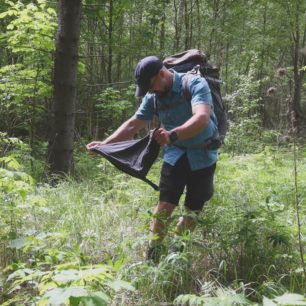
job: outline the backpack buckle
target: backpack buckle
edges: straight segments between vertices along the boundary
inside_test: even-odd
[[[192,70],[191,69],[190,73],[195,74],[200,74],[200,70],[201,66],[199,64],[195,66],[194,66]]]
[[[224,141],[224,138],[217,132],[210,138],[206,141],[205,142],[205,148],[209,150],[218,150],[220,148]]]

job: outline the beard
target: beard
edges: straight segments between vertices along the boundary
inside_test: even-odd
[[[168,83],[166,78],[164,77],[163,76],[161,83],[162,85],[160,90],[154,92],[156,96],[162,98],[160,97],[165,97],[168,93],[170,89],[170,87]]]

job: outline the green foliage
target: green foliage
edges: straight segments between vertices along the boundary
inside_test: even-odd
[[[219,169],[216,176],[216,183],[217,189],[215,195],[206,209],[204,217],[201,221],[203,234],[199,238],[199,246],[204,244],[209,260],[205,260],[208,270],[214,267],[220,267],[215,273],[223,275],[227,279],[242,279],[245,283],[252,282],[262,283],[272,278],[277,274],[284,274],[283,285],[296,277],[291,274],[289,266],[299,265],[298,254],[294,247],[297,241],[294,206],[294,184],[293,173],[288,173],[284,170],[293,165],[289,155],[287,158],[268,148],[265,152],[257,155],[249,155],[245,157],[228,158],[225,154],[218,164]],[[256,290],[271,294],[275,292],[267,287],[263,287]],[[300,280],[301,289],[305,285],[304,280]],[[278,289],[282,291],[282,285],[278,284]],[[304,182],[304,175],[299,179]],[[217,257],[213,254],[220,254],[221,257]],[[304,192],[300,197],[305,198]]]
[[[192,289],[192,279],[191,258],[187,252],[179,253],[170,251],[165,254],[162,257],[158,265],[152,266],[142,263],[140,263],[130,267],[126,272],[131,280],[136,289],[143,293],[142,298],[150,303],[157,300],[161,301],[165,300],[170,301],[174,300],[177,295],[181,293],[189,293]]]
[[[3,156],[2,164],[4,165],[6,163],[4,161],[8,162],[8,159],[13,159],[20,164],[23,171],[27,173],[31,173],[31,176],[35,179],[40,180],[43,175],[46,166],[44,161],[42,157],[44,157],[47,145],[46,143],[39,141],[32,143],[32,148],[26,143],[17,138],[12,137],[8,137],[5,133],[0,133],[0,156]],[[17,170],[17,168],[14,169]]]
[[[48,233],[41,232],[34,235],[21,236],[17,239],[11,240],[9,247],[19,251],[20,258],[18,263],[14,263],[8,266],[5,270],[7,276],[4,289],[8,304],[12,302],[24,301],[27,305],[35,301],[36,305],[78,305],[82,302],[86,305],[106,305],[114,293],[124,290],[132,291],[135,289],[129,283],[117,277],[118,265],[112,263],[104,264],[85,264],[89,259],[83,252],[84,244],[86,244],[86,238],[74,245],[70,245],[67,234],[55,231]],[[51,213],[46,208],[43,213]],[[26,262],[21,262],[23,257]]]
[[[20,221],[29,214],[31,214],[29,207],[26,202],[27,196],[34,191],[34,180],[28,175],[21,170],[21,166],[15,158],[11,156],[0,157],[0,236],[0,240],[6,244],[10,242],[10,240],[16,239],[21,234]],[[18,258],[18,252],[12,251],[7,252],[0,248],[0,265],[4,266],[13,259]]]
[[[220,305],[224,306],[241,305],[239,306],[248,305],[257,305],[248,300],[241,294],[236,293],[234,290],[226,289],[220,289],[219,287],[216,291],[206,295],[201,296],[191,295],[193,294],[182,295],[178,296],[174,301],[174,305],[187,306],[216,306]]]
[[[186,306],[216,306],[220,305],[225,306],[240,305],[251,305],[258,306],[258,304],[246,299],[242,294],[239,294],[232,290],[226,289],[217,289],[216,291],[206,295],[198,296],[190,294],[185,295],[181,295],[176,298],[174,302],[175,305]],[[268,299],[267,297],[263,297],[263,306],[269,306],[292,305],[306,305],[306,300],[303,295],[286,293],[284,295],[275,297],[272,299]],[[210,295],[213,293],[213,296]]]
[[[258,91],[261,81],[256,81],[254,67],[252,64],[252,67],[247,75],[237,75],[237,81],[238,85],[234,92],[224,97],[229,107],[229,111],[230,127],[229,132],[226,138],[226,148],[227,150],[239,153],[254,152],[262,151],[262,143],[261,136],[263,132],[261,125],[259,113],[260,105],[260,99],[258,96]]]
[[[54,265],[48,260],[48,255],[53,257],[55,256],[54,249],[50,249],[46,246],[43,248],[37,248],[38,243],[36,247],[35,261],[36,265],[31,264],[31,268],[26,268],[23,264],[9,266],[6,270],[11,272],[7,278],[7,295],[11,295],[18,291],[19,300],[30,302],[36,301],[37,305],[77,305],[81,302],[87,305],[107,305],[112,294],[124,290],[128,290],[133,291],[134,289],[130,284],[120,279],[115,279],[115,270],[109,265],[101,265],[80,266],[80,262],[69,262],[73,253],[62,250],[59,259],[62,258],[66,263]],[[28,237],[28,243],[23,243],[23,247],[28,253],[33,247],[34,237]],[[36,256],[40,252],[44,249],[45,258]],[[28,294],[30,290],[35,296],[38,292],[39,297],[33,297]],[[40,242],[44,235],[40,235]],[[11,300],[16,301],[16,297]],[[22,290],[26,287],[26,291]],[[7,303],[11,302],[8,299]]]
[[[105,89],[101,94],[97,95],[96,100],[96,110],[97,108],[99,126],[104,127],[109,127],[109,129],[105,131],[106,133],[111,131],[116,128],[124,121],[133,114],[134,110],[134,106],[131,102],[134,96],[134,86],[132,86],[123,91],[116,90],[111,87]]]
[[[2,209],[0,233],[5,247],[0,249],[1,266],[5,267],[2,284],[3,303],[19,303],[43,305],[64,303],[72,305],[85,304],[152,305],[164,302],[189,305],[250,305],[263,304],[280,305],[286,300],[304,302],[302,298],[284,294],[288,292],[304,293],[305,285],[298,253],[293,197],[294,191],[293,184],[292,159],[290,153],[267,146],[262,153],[233,157],[222,152],[217,171],[215,195],[198,218],[199,223],[195,232],[177,236],[173,230],[180,212],[174,215],[170,223],[169,234],[165,241],[166,250],[158,265],[149,265],[143,261],[143,252],[151,236],[147,229],[152,215],[147,213],[155,203],[157,195],[150,187],[136,179],[129,178],[112,167],[108,162],[79,153],[76,166],[82,165],[80,175],[87,175],[77,182],[69,179],[53,187],[43,184],[35,186],[33,180],[23,173],[21,177],[19,166],[12,157],[3,157],[6,166],[0,180]],[[305,149],[300,148],[298,161],[300,192],[299,198],[303,206],[305,195]],[[156,163],[150,175],[156,181],[161,163]],[[181,254],[171,248],[177,245],[184,245],[185,249]]]
[[[31,117],[35,115],[38,116],[44,114],[45,100],[51,96],[51,73],[53,65],[52,58],[52,53],[54,50],[54,37],[56,26],[56,14],[54,10],[46,6],[46,1],[38,1],[37,4],[32,3],[24,4],[20,1],[15,2],[11,1],[5,1],[9,5],[9,9],[1,14],[0,17],[6,25],[6,30],[0,37],[0,41],[1,45],[5,45],[13,59],[10,64],[0,67],[0,89],[1,111],[7,115],[2,118],[2,123],[6,129],[13,128],[12,123],[18,123],[18,128],[21,129],[29,130],[30,120],[38,120]]]
[[[297,294],[285,293],[284,295],[276,297],[272,299],[269,299],[265,297],[263,299],[263,306],[269,306],[288,305],[306,305],[306,298],[302,295]]]

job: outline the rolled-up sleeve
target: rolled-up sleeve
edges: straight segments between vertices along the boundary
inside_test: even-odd
[[[199,76],[195,76],[190,83],[189,90],[192,96],[191,101],[192,106],[194,106],[198,104],[207,104],[211,106],[212,106],[212,98],[210,89],[206,80]]]
[[[140,120],[144,120],[149,121],[153,119],[154,113],[154,96],[150,94],[147,94],[142,100],[142,101],[140,105],[135,114],[136,118]]]

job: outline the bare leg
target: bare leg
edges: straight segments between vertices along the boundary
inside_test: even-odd
[[[180,219],[179,220],[176,226],[176,229],[178,233],[181,233],[187,230],[192,231],[194,230],[197,224],[195,217],[197,216],[182,216],[178,218]],[[194,211],[192,211],[186,207],[184,208],[189,212],[196,214],[196,212]]]
[[[153,246],[160,244],[166,235],[167,231],[167,222],[176,207],[176,205],[166,202],[159,202],[159,204],[155,207],[154,211],[154,215],[156,215],[156,216],[152,221],[150,227],[150,229],[152,233],[157,235],[158,239],[150,242],[150,245]]]

